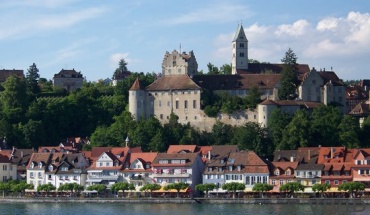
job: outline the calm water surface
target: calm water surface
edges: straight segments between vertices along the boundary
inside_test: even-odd
[[[153,214],[170,215],[191,215],[195,214],[208,215],[230,214],[234,215],[251,214],[255,215],[262,214],[274,215],[301,214],[315,215],[320,214],[344,214],[342,215],[349,214],[370,214],[370,205],[368,205],[359,209],[355,209],[344,206],[337,205],[331,206],[320,206],[313,208],[308,205],[287,205],[280,204],[262,205],[240,204],[156,204],[100,203],[24,203],[26,204],[12,203],[8,204],[2,203],[0,206],[0,214],[9,215],[72,215],[76,214],[87,215],[115,215],[119,214],[138,215],[149,215]],[[355,211],[363,210],[359,212],[355,212]]]

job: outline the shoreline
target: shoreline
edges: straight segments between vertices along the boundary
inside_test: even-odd
[[[360,205],[358,204],[366,205],[370,204],[370,198],[301,198],[242,198],[238,199],[206,198],[137,198],[0,198],[0,204],[9,203],[126,203],[149,204],[297,204],[320,205],[344,205],[342,204],[351,205]]]

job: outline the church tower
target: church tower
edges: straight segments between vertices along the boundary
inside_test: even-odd
[[[237,74],[237,70],[247,70],[248,68],[248,41],[245,34],[242,24],[241,23],[238,27],[232,42],[232,74]]]

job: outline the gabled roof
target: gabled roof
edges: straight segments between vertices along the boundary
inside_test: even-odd
[[[362,116],[368,116],[370,111],[369,108],[370,104],[360,103],[358,104],[351,110],[349,114],[351,115]]]
[[[167,151],[167,153],[178,153],[182,151],[187,151],[191,153],[197,152],[197,146],[195,145],[170,145]]]
[[[160,167],[183,166],[193,166],[193,165],[197,158],[198,157],[200,158],[198,153],[190,153],[172,154],[162,153],[158,153],[158,154],[153,161],[152,166],[155,167]],[[169,164],[160,164],[159,161],[162,160],[183,160],[187,161],[185,163],[175,164],[167,163]]]
[[[274,152],[274,156],[273,161],[275,162],[286,161],[290,161],[292,157],[295,159],[297,158],[297,155],[298,151],[296,150],[279,150]]]
[[[334,86],[343,86],[345,85],[342,80],[340,80],[336,74],[334,73],[336,72],[330,71],[321,71],[323,72],[318,72],[318,73],[324,81],[324,83],[329,83],[333,85]]]
[[[136,78],[133,84],[129,90],[132,91],[144,90],[144,89],[140,83],[139,79],[137,78]]]
[[[7,78],[13,75],[17,76],[18,77],[23,78],[24,76],[23,70],[14,70],[16,69],[10,70],[9,70],[4,69],[0,70],[0,82],[5,82]]]
[[[82,74],[78,72],[73,69],[72,70],[68,70],[62,69],[60,72],[54,75],[54,78],[83,78]]]
[[[35,168],[33,169],[37,169],[38,168],[37,165],[40,161],[41,162],[45,165],[47,165],[49,163],[51,156],[51,154],[47,153],[33,153],[31,156],[30,160],[28,164],[27,169],[30,168],[30,164],[33,163],[35,164]],[[45,168],[45,166],[42,167]]]
[[[236,74],[237,75],[195,75],[192,80],[199,86],[211,90],[224,90],[246,89],[251,89],[256,86],[258,89],[272,89],[279,83],[281,76],[278,74],[244,74],[240,75]]]
[[[299,164],[296,169],[297,170],[323,170],[324,168],[324,164]]]
[[[200,90],[201,88],[187,75],[167,75],[159,78],[147,87],[146,88],[147,91],[156,91],[175,90]]]
[[[284,65],[285,64],[280,64],[260,63],[248,63],[248,69],[246,70],[237,70],[237,73],[240,74],[257,74],[262,73],[279,74],[282,72]],[[306,64],[296,64],[298,79],[301,80],[303,79],[304,74],[305,74],[311,71],[308,65]]]
[[[345,160],[345,147],[320,147],[319,152],[318,163],[343,163]]]

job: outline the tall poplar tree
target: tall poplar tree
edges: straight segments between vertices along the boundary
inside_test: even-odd
[[[283,65],[282,74],[281,72],[280,88],[278,94],[280,100],[290,100],[295,98],[296,89],[296,85],[298,81],[297,74],[297,57],[291,48],[289,48],[284,57],[281,61],[282,61]]]
[[[26,83],[29,90],[35,95],[39,94],[41,92],[40,88],[38,84],[38,81],[40,77],[39,73],[39,69],[37,67],[35,63],[33,63],[29,68],[26,75]]]

